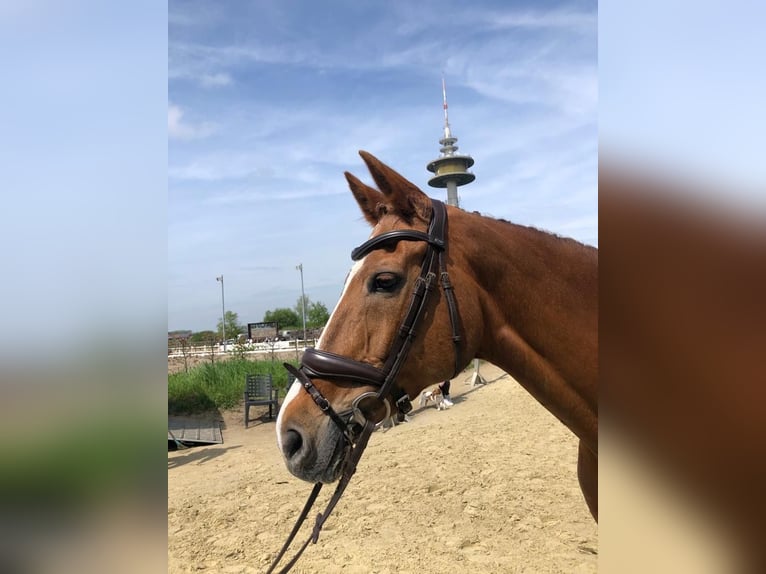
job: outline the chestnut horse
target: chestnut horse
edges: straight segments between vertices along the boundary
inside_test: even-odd
[[[445,242],[433,238],[429,225],[436,209],[432,200],[411,182],[366,152],[360,152],[379,190],[369,187],[349,173],[344,174],[366,220],[373,228],[370,240],[354,252],[356,261],[345,282],[343,293],[312,355],[315,360],[351,360],[353,372],[376,372],[386,365],[416,291],[432,246],[441,250],[439,257],[452,285],[431,288],[405,361],[397,367],[393,388],[400,393],[386,402],[386,409],[409,404],[427,386],[454,376],[478,356],[505,370],[579,438],[578,477],[588,508],[597,520],[598,250],[591,247],[535,229],[446,206]],[[361,395],[371,393],[375,386],[347,381],[314,367],[311,378],[292,384],[277,419],[277,440],[289,471],[299,478],[316,483],[331,483],[340,478],[350,448],[343,424],[336,413],[353,412]],[[387,233],[377,244],[373,239]]]

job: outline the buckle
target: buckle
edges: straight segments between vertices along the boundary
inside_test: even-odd
[[[444,240],[440,238],[436,237],[432,237],[430,238],[429,239],[429,243],[435,247],[437,249],[442,251],[444,250],[446,245]]]

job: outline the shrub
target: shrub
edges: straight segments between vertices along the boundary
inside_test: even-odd
[[[223,410],[236,408],[242,402],[246,374],[272,374],[275,386],[279,389],[280,397],[284,397],[287,384],[287,372],[280,362],[250,360],[236,357],[229,360],[202,364],[185,372],[181,372],[168,375],[168,414],[192,414],[217,409]]]

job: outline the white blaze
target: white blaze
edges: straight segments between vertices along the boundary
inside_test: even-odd
[[[336,312],[343,302],[344,298],[347,294],[347,290],[354,277],[358,272],[361,267],[363,259],[355,262],[350,271],[346,280],[342,294],[336,306],[333,310],[323,331],[317,343],[316,348],[318,349],[322,349],[323,341],[325,334],[329,329],[331,325]]]
[[[280,408],[276,423],[277,442],[281,453],[282,451],[282,436],[285,429],[283,429],[283,414],[290,403],[300,392],[302,385],[296,380],[291,386]],[[339,300],[330,317],[316,346],[317,350],[322,348],[323,340],[325,334],[331,325],[336,311],[342,303],[349,285],[354,277],[361,267],[362,259],[353,265],[346,280],[343,291]]]
[[[279,411],[276,423],[277,437],[278,446],[281,453],[282,451],[282,431],[283,413],[285,412],[285,408],[300,392],[302,385],[296,380],[291,386],[287,394]]]

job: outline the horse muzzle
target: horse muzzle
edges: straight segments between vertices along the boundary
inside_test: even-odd
[[[330,483],[336,481],[341,475],[344,461],[348,455],[351,445],[346,438],[334,424],[328,424],[330,419],[325,419],[316,433],[309,434],[306,430],[297,425],[289,425],[281,434],[281,441],[282,453],[288,470],[296,477],[311,483]]]
[[[391,416],[391,407],[388,400],[379,398],[376,393],[368,391],[357,396],[353,401],[350,409],[337,414],[316,389],[312,388],[319,398],[318,404],[327,404],[327,408],[322,409],[325,413],[332,412],[332,416],[323,419],[314,430],[310,431],[305,427],[305,423],[285,421],[285,428],[279,430],[282,453],[289,471],[297,477],[307,481],[328,483],[337,480],[342,472],[344,461],[349,455],[367,421],[372,421],[377,427]]]

